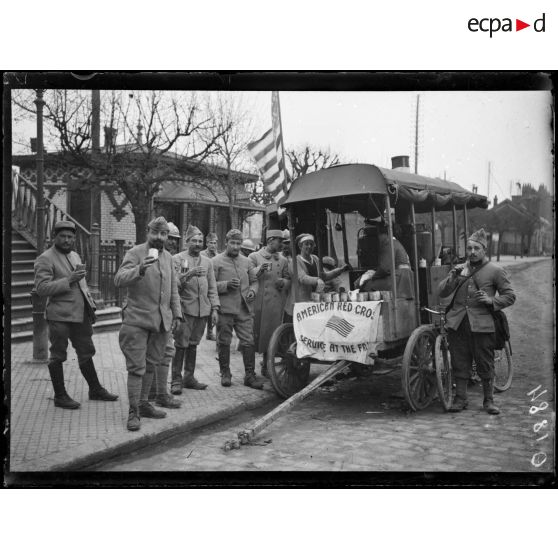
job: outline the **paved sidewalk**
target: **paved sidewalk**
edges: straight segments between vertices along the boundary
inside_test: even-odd
[[[126,391],[127,374],[124,359],[118,343],[118,331],[95,334],[93,338],[97,351],[94,359],[101,382],[109,391],[120,395],[118,402],[89,401],[87,385],[79,370],[76,353],[70,345],[67,361],[64,365],[66,388],[70,396],[82,404],[79,410],[68,410],[54,407],[53,392],[46,362],[32,361],[32,343],[12,344],[10,456],[10,472],[75,470],[107,458],[134,450],[178,433],[185,432],[275,400],[280,401],[267,381],[263,392],[243,386],[243,371],[241,355],[236,350],[231,350],[231,368],[233,372],[233,385],[229,388],[221,387],[214,342],[203,340],[199,348],[196,377],[209,385],[205,391],[185,390],[179,398],[183,401],[182,409],[166,409],[166,419],[141,419],[141,431],[133,433],[126,430],[128,407]],[[237,345],[234,338],[232,348]]]
[[[126,431],[128,405],[126,391],[127,372],[118,342],[118,331],[93,335],[97,351],[94,359],[102,384],[110,391],[121,396],[116,403],[89,401],[86,384],[79,370],[75,353],[70,346],[64,369],[67,390],[71,397],[81,402],[81,409],[72,411],[53,407],[53,393],[46,362],[39,363],[32,360],[32,342],[12,344],[11,382],[10,472],[73,470],[88,466],[98,461],[137,449],[175,434],[188,431],[272,401],[280,402],[267,381],[263,392],[242,386],[243,370],[240,353],[231,350],[231,367],[233,371],[233,387],[221,388],[214,343],[204,339],[199,347],[196,377],[210,386],[204,391],[185,390],[181,397],[183,408],[175,410],[167,410],[167,418],[159,420],[142,419],[141,430],[135,433]],[[524,258],[502,257],[500,264],[506,267],[525,265],[548,258]],[[235,338],[232,347],[236,346]]]

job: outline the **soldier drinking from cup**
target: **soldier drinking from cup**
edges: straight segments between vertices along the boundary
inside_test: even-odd
[[[96,306],[89,291],[85,278],[86,269],[78,254],[74,250],[76,226],[72,221],[59,221],[54,226],[54,245],[39,256],[34,264],[35,280],[35,289],[38,295],[48,297],[45,314],[48,326],[50,353],[48,367],[54,391],[54,406],[68,409],[77,409],[81,404],[72,399],[66,391],[64,382],[63,365],[67,358],[68,339],[71,341],[77,355],[79,368],[89,387],[89,400],[114,401],[119,397],[110,393],[100,384],[93,360],[96,351],[92,339]]]
[[[149,401],[154,401],[157,406],[161,406],[167,408],[180,408],[182,404],[180,400],[171,396],[168,391],[168,377],[169,369],[172,359],[175,354],[175,344],[172,334],[168,339],[165,349],[163,359],[157,366],[155,370],[155,377],[150,390]],[[165,249],[173,256],[178,252],[180,239],[180,232],[177,226],[169,220],[168,224],[169,230],[167,239],[165,242]]]
[[[255,301],[255,324],[254,328],[256,349],[257,353],[263,353],[262,375],[267,377],[267,349],[271,336],[276,328],[281,324],[286,301],[286,295],[291,283],[287,260],[280,253],[284,236],[281,230],[267,230],[266,235],[266,246],[251,254],[248,258],[255,264],[258,281],[258,291]]]
[[[199,382],[194,376],[196,363],[197,347],[202,339],[206,323],[210,320],[212,329],[217,319],[217,314],[219,307],[219,300],[213,267],[211,259],[201,255],[201,249],[203,245],[203,234],[197,227],[190,225],[185,236],[187,249],[174,256],[173,260],[179,272],[179,294],[184,318],[184,322],[178,326],[174,334],[176,353],[173,359],[172,366],[171,393],[176,394],[182,394],[182,388],[200,390],[206,389],[207,384]],[[182,379],[182,369],[184,365],[184,376]]]
[[[135,246],[127,252],[114,280],[116,287],[127,287],[127,298],[122,311],[123,319],[119,335],[119,343],[126,360],[128,381],[129,414],[127,424],[128,430],[135,431],[140,429],[140,417],[155,418],[164,418],[166,413],[153,407],[148,400],[150,388],[156,368],[162,360],[169,336],[183,318],[177,286],[177,277],[173,267],[172,256],[164,248],[169,229],[167,221],[161,216],[148,223],[147,242]]]
[[[255,376],[255,355],[253,329],[253,305],[258,286],[254,263],[240,253],[240,248],[242,241],[242,234],[240,230],[232,229],[226,235],[226,250],[212,259],[220,302],[220,309],[218,314],[217,329],[218,354],[222,386],[227,387],[231,386],[230,355],[230,348],[233,328],[241,344],[245,372],[244,385],[256,389],[263,389],[263,382]]]

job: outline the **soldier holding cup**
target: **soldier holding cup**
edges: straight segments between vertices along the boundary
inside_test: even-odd
[[[182,394],[182,388],[201,390],[205,389],[208,385],[198,381],[194,375],[196,362],[197,348],[203,336],[205,325],[209,322],[212,328],[217,320],[217,313],[220,306],[213,268],[212,260],[201,254],[201,250],[203,246],[203,234],[197,227],[190,225],[185,235],[187,249],[173,257],[174,266],[178,271],[180,301],[184,318],[184,322],[176,330],[174,336],[176,352],[172,362],[171,394]],[[182,370],[184,366],[184,375],[182,378]]]

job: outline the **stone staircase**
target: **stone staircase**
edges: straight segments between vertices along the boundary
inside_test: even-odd
[[[11,342],[31,341],[33,336],[33,323],[31,298],[30,294],[34,283],[34,262],[37,256],[36,248],[18,232],[12,226],[11,255],[12,272],[11,279]],[[119,329],[121,324],[121,309],[117,307],[109,307],[96,312],[97,320],[93,327],[95,332],[110,331]]]

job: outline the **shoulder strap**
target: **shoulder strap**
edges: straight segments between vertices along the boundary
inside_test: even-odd
[[[483,264],[473,271],[473,273],[466,278],[455,290],[452,299],[450,303],[446,308],[445,312],[446,314],[450,311],[453,306],[456,296],[461,287],[474,277],[475,274],[486,265],[488,264],[488,261]]]

